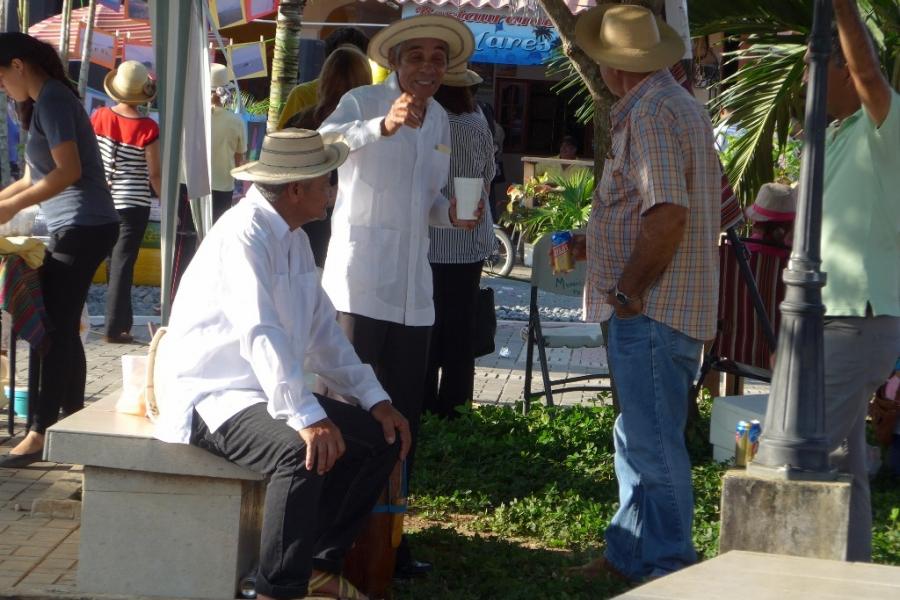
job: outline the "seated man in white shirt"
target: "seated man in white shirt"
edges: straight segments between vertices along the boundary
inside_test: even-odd
[[[340,575],[343,557],[356,537],[399,457],[402,461],[411,445],[408,422],[392,405],[370,366],[362,364],[336,321],[335,310],[320,286],[313,256],[301,224],[324,217],[336,183],[332,173],[347,158],[348,148],[342,143],[324,144],[318,132],[290,128],[265,137],[259,161],[232,170],[234,177],[255,182],[245,199],[222,216],[202,243],[181,282],[167,332],[159,348],[156,365],[160,414],[155,435],[165,441],[195,445],[268,477],[256,588],[260,598],[295,598],[314,594],[327,597],[362,597]],[[312,394],[304,378],[314,372],[333,390],[358,402],[359,407]]]

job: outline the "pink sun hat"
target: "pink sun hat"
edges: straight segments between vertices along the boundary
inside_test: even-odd
[[[780,221],[791,221],[795,219],[797,199],[796,189],[782,183],[766,183],[760,189],[754,203],[745,209],[745,215],[748,220],[755,222]]]

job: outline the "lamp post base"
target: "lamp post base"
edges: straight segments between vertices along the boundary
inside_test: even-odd
[[[813,481],[761,476],[751,471],[734,469],[727,472],[723,481],[722,506],[719,547],[719,554],[732,550],[742,550],[836,560],[847,560],[851,486],[850,477],[840,476],[834,481]]]

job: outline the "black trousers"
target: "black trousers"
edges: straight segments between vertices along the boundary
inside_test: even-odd
[[[474,383],[474,342],[477,304],[482,266],[482,262],[462,264],[431,264],[433,280],[435,319],[429,353],[428,367],[425,382],[424,409],[445,418],[456,417],[456,407],[464,405],[472,400]]]
[[[130,331],[133,324],[133,314],[131,292],[135,264],[149,219],[150,207],[130,207],[117,210],[120,219],[118,239],[111,252],[108,264],[108,285],[106,307],[105,328],[107,336],[114,336]]]
[[[348,404],[322,397],[316,397],[329,418],[340,430],[346,445],[346,452],[324,476],[305,468],[306,446],[299,434],[284,422],[270,417],[265,403],[256,404],[234,415],[212,434],[199,415],[194,413],[191,443],[232,462],[269,477],[264,509],[256,592],[277,598],[306,597],[312,568],[337,574],[341,572],[343,559],[370,513],[398,457],[399,442],[387,445],[380,424],[366,412]]]
[[[79,332],[82,311],[93,276],[116,242],[119,229],[117,222],[99,226],[73,226],[59,230],[52,234],[40,272],[42,291],[49,329],[50,343],[49,350],[42,360],[40,392],[31,429],[41,434],[58,420],[60,407],[67,416],[83,408],[86,377],[86,363],[84,350]]]
[[[371,365],[380,383],[387,393],[396,409],[409,421],[412,437],[412,446],[406,459],[407,479],[411,477],[414,454],[422,409],[423,394],[431,327],[408,326],[349,313],[338,312],[338,322],[362,362]]]

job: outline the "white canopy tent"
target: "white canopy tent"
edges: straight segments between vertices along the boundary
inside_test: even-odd
[[[207,2],[203,0],[183,0],[179,2],[150,2],[159,89],[160,133],[162,146],[161,243],[162,276],[161,281],[161,315],[163,324],[167,323],[171,308],[173,268],[180,181],[182,163],[189,197],[194,198],[207,197],[210,193],[210,160],[209,61],[207,49],[206,20]],[[199,205],[208,212],[210,202],[203,202]],[[206,217],[201,220],[207,223],[210,218]]]

